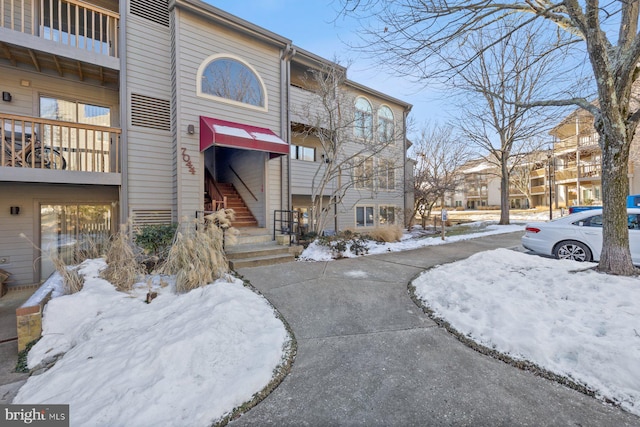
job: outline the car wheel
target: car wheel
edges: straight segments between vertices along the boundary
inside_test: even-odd
[[[561,242],[555,246],[554,251],[554,256],[558,259],[567,259],[582,262],[588,262],[592,260],[592,256],[591,252],[587,246],[581,242],[575,241],[570,240]]]

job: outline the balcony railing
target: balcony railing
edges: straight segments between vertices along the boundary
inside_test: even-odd
[[[547,170],[547,168],[540,168],[538,169],[537,169],[530,171],[530,177],[533,178],[542,177],[546,176]]]
[[[585,165],[580,165],[579,170],[580,168],[580,177],[583,178],[599,178],[601,175],[601,165],[599,164],[583,164]]]
[[[0,167],[24,167],[89,172],[120,173],[120,138],[121,130],[116,128],[5,114],[0,114],[0,142],[2,146],[0,153]]]
[[[72,0],[0,0],[0,26],[6,28],[57,42],[62,44],[97,53],[114,57],[118,57],[118,40],[119,14],[115,12],[83,2]]]
[[[555,171],[555,178],[556,182],[559,182],[567,180],[572,180],[577,178],[577,170],[576,166],[571,168],[563,169]]]
[[[537,186],[532,186],[531,189],[531,193],[532,195],[545,194],[547,190],[548,186],[544,185],[539,185]]]

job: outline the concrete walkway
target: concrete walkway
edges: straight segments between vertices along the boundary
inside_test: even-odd
[[[462,242],[409,251],[328,262],[298,262],[267,267],[246,268],[238,271],[274,304],[291,325],[298,342],[298,352],[291,372],[273,393],[251,410],[229,425],[234,426],[455,426],[639,426],[639,418],[560,385],[471,350],[434,323],[412,302],[406,287],[415,276],[429,267],[465,258],[476,252],[502,247],[520,247],[520,232],[479,238]]]

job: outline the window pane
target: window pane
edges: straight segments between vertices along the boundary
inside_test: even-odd
[[[365,225],[364,214],[364,207],[357,207],[356,210],[356,225],[359,226],[363,226]]]
[[[290,155],[292,159],[297,159],[297,146],[295,145],[290,145]]]
[[[40,116],[43,118],[72,122],[77,122],[77,106],[75,102],[51,98],[42,97],[40,100]]]
[[[372,226],[373,224],[374,212],[373,207],[366,207],[366,225],[368,226]]]
[[[300,147],[302,150],[302,154],[301,159],[307,161],[315,161],[315,150],[314,148],[304,147]]]
[[[393,136],[393,113],[388,107],[384,106],[379,109],[378,114],[378,133],[379,141],[384,143],[388,143],[392,142]]]
[[[373,119],[372,108],[369,102],[363,98],[358,98],[355,103],[354,122],[354,135],[359,138],[366,139],[371,139],[373,135]]]
[[[111,126],[110,112],[110,108],[103,107],[87,104],[79,103],[78,114],[81,116],[78,118],[78,122],[81,123],[91,124],[99,126]]]
[[[206,66],[202,76],[201,89],[203,93],[252,105],[264,107],[264,97],[261,83],[253,71],[239,61],[228,58],[224,58],[214,60]]]

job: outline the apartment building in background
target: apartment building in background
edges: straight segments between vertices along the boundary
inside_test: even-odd
[[[273,233],[276,211],[299,211],[301,218],[309,218],[312,176],[326,161],[320,144],[311,137],[302,137],[299,128],[312,125],[294,110],[314,96],[313,87],[305,87],[304,73],[333,64],[294,45],[290,40],[198,0],[120,0],[77,1],[49,0],[0,0],[0,66],[2,99],[0,109],[0,267],[12,274],[12,285],[40,283],[54,270],[49,254],[69,255],[75,244],[87,236],[102,242],[118,230],[120,224],[130,221],[136,226],[193,220],[197,214],[233,199],[238,215],[235,226],[256,227]],[[388,149],[366,159],[365,166],[338,178],[368,183],[350,187],[341,205],[336,208],[333,229],[370,227],[393,222],[403,224],[405,207],[406,157],[407,144],[405,122],[412,105],[347,79],[337,90],[347,92],[353,100],[354,127],[344,153],[357,151],[363,134],[376,138],[394,137]],[[392,127],[399,130],[390,134],[384,130]]]
[[[549,132],[552,138],[548,149],[544,149],[524,155],[512,173],[510,191],[510,208],[540,207],[567,208],[580,205],[602,205],[601,160],[601,150],[598,142],[600,138],[594,128],[594,117],[584,109],[577,109],[566,117]],[[495,166],[483,159],[476,159],[461,168],[460,172],[464,177],[464,183],[456,193],[449,198],[450,206],[474,209],[490,206],[500,206],[500,188],[498,170]],[[632,145],[629,166],[629,194],[640,194],[640,174],[636,173],[640,168],[640,139],[636,136]],[[515,185],[518,180],[524,180],[529,185]]]

